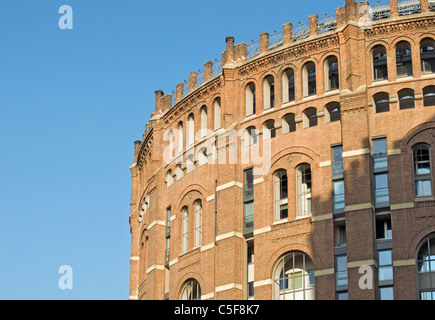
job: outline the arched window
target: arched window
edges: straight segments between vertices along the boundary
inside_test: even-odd
[[[284,103],[294,101],[295,99],[295,83],[294,70],[290,68],[289,68],[284,71],[284,72],[282,76],[282,83],[283,101]]]
[[[245,138],[244,136],[245,142],[245,146],[249,146],[257,143],[257,137],[256,128],[252,126],[250,127],[248,127],[245,131]]]
[[[200,246],[202,241],[202,204],[201,200],[197,200],[194,205],[195,213],[195,239],[194,237],[195,247],[196,247]]]
[[[381,45],[378,45],[373,48],[372,53],[373,73],[373,77],[374,81],[385,80],[389,79],[388,78],[387,59],[387,55],[385,47]]]
[[[214,100],[214,131],[215,131],[221,128],[221,102],[220,98],[218,98]]]
[[[422,241],[418,248],[417,253],[417,266],[418,284],[419,296],[420,300],[435,300],[435,235],[431,235]]]
[[[183,126],[183,122],[179,122],[178,127],[178,153],[183,153],[184,144],[184,140],[183,136],[184,136]]]
[[[174,157],[174,133],[172,129],[170,129],[168,133],[169,145],[169,160],[172,160]]]
[[[313,96],[311,95],[316,95],[316,68],[314,63],[312,62],[307,62],[303,67],[302,71],[303,89],[303,93],[304,97]]]
[[[263,85],[263,92],[264,110],[271,109],[269,108],[274,108],[275,100],[275,93],[274,78],[272,75],[268,75],[264,80]]]
[[[273,181],[274,189],[274,211],[275,221],[279,221],[288,218],[288,183],[287,174],[286,170],[278,170],[274,175]]]
[[[309,256],[301,252],[291,252],[280,258],[274,270],[273,277],[273,298],[276,300],[315,300],[315,287],[314,266],[312,261]]]
[[[397,73],[397,77],[402,77],[411,76],[413,75],[412,66],[412,61],[411,46],[408,42],[404,41],[400,41],[396,46],[396,61]]]
[[[330,102],[332,103],[328,103],[325,107],[325,120],[327,123],[331,122],[340,121],[341,119],[341,110],[340,103],[338,102]]]
[[[187,123],[187,145],[188,147],[193,146],[194,142],[194,138],[195,134],[194,132],[195,128],[194,122],[194,118],[193,114],[191,114],[188,116]]]
[[[183,253],[187,252],[188,248],[189,236],[189,218],[188,209],[187,207],[183,207],[182,212],[182,253]]]
[[[141,236],[140,251],[139,255],[140,263],[140,267],[139,282],[140,286],[146,279],[147,262],[148,248],[148,236],[147,229],[144,229]]]
[[[266,140],[277,137],[276,136],[276,132],[274,120],[267,120],[263,125],[263,140]]]
[[[168,188],[173,185],[174,181],[174,179],[173,175],[172,170],[169,170],[167,173],[166,180],[167,186]]]
[[[398,92],[399,103],[399,107],[401,110],[406,109],[415,108],[415,101],[414,90],[412,89],[403,89]]]
[[[421,67],[422,74],[435,73],[435,41],[431,38],[426,38],[421,41],[420,46],[420,53]]]
[[[336,90],[339,89],[339,81],[338,64],[338,60],[336,56],[330,56],[325,60],[324,67],[325,90],[326,91]]]
[[[435,86],[428,86],[423,89],[423,94],[424,106],[427,107],[431,106],[435,106]]]
[[[301,164],[296,170],[296,174],[297,182],[296,180],[297,202],[297,216],[304,216],[311,215],[312,209],[312,190],[311,173],[311,169],[309,164]]]
[[[182,168],[182,164],[180,163],[178,163],[176,167],[176,177],[177,181],[181,179],[184,175],[183,169]]]
[[[201,127],[200,138],[202,138],[206,137],[207,133],[207,110],[206,106],[202,106],[200,110],[200,121]]]
[[[202,166],[208,163],[208,159],[207,150],[206,148],[202,148],[199,150],[198,157],[198,162],[199,166]]]
[[[317,109],[313,107],[309,108],[307,108],[303,113],[303,120],[304,128],[307,128],[317,126],[318,122],[317,111]]]
[[[181,295],[180,300],[201,300],[201,289],[199,284],[197,280],[193,279],[191,279],[187,281],[183,288]]]
[[[385,92],[381,92],[374,95],[373,98],[375,106],[375,111],[376,113],[389,112],[390,110],[389,94]]]
[[[293,113],[289,113],[284,116],[282,120],[282,133],[284,134],[294,132],[296,131],[296,127],[295,114]]]
[[[248,116],[252,115],[256,113],[256,99],[255,84],[251,82],[246,86],[246,93],[245,91],[246,99],[246,116]]]
[[[194,169],[195,171],[195,167],[194,156],[191,154],[187,156],[186,161],[186,165],[187,173],[189,173],[193,171]]]
[[[414,169],[415,191],[415,197],[421,197],[430,196],[433,194],[432,189],[432,179],[431,160],[430,149],[428,145],[424,144],[419,144],[413,147],[413,163]]]

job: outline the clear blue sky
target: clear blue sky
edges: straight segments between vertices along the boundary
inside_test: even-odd
[[[0,285],[0,299],[127,299],[129,294],[130,235],[128,222],[131,178],[129,168],[133,161],[133,142],[140,139],[154,107],[154,91],[160,89],[168,94],[193,71],[203,68],[204,62],[220,57],[225,48],[225,36],[234,36],[237,43],[257,40],[260,33],[281,30],[283,22],[307,22],[309,14],[334,13],[337,7],[344,5],[345,0],[270,1],[250,0],[192,1],[94,0],[1,0],[0,5]],[[58,28],[59,8],[69,4],[73,10],[73,30],[62,30]],[[60,290],[58,268],[69,264],[73,270],[73,290]]]

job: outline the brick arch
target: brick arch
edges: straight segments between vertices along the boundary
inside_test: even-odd
[[[189,272],[182,276],[179,280],[176,286],[176,300],[179,300],[181,296],[182,291],[187,281],[191,279],[197,280],[199,284],[201,289],[201,297],[205,294],[207,294],[205,288],[205,280],[201,275],[200,273],[196,272]]]
[[[193,184],[185,188],[178,198],[177,205],[176,203],[176,207],[180,212],[183,206],[184,207],[186,203],[185,199],[189,194],[193,194],[198,193],[199,196],[196,195],[192,197],[192,200],[186,201],[193,204],[194,201],[198,199],[204,200],[205,197],[207,193],[207,191],[202,185],[198,184]]]
[[[416,42],[416,39],[405,35],[403,35],[396,37],[391,43],[391,48],[395,48],[398,43],[402,41],[404,41],[408,42],[411,46],[411,48],[415,46],[419,45],[419,42]]]
[[[435,237],[435,226],[429,226],[417,233],[414,237],[409,243],[407,253],[408,254],[407,258],[410,259],[415,259],[417,254],[417,250],[421,244],[423,240],[432,235],[434,235]]]
[[[312,165],[319,163],[320,155],[309,149],[305,147],[289,147],[287,148],[282,150],[274,155],[271,160],[271,170],[275,167],[276,163],[278,163],[281,159],[285,157],[291,158],[287,160],[295,160],[294,157],[295,154],[299,154],[306,157],[312,161],[308,161],[298,162],[297,165],[292,165],[294,168],[301,163],[306,162],[310,163]],[[291,161],[292,163],[295,161]]]
[[[430,121],[417,126],[412,129],[406,133],[403,137],[400,142],[400,144],[402,151],[406,151],[410,149],[414,145],[417,143],[426,143],[431,146],[434,145],[435,141],[435,127],[435,121]],[[425,131],[428,131],[431,130],[431,133],[428,133],[434,138],[430,139],[416,138],[418,135],[422,135]],[[433,129],[433,133],[432,135],[432,131]],[[412,141],[415,140],[417,141]]]
[[[313,263],[315,271],[318,259],[318,255],[314,248],[311,248],[302,243],[298,243],[296,238],[295,242],[290,245],[285,245],[279,248],[269,257],[269,261],[265,269],[265,273],[263,276],[264,279],[273,279],[273,275],[275,268],[281,257],[289,253],[296,252],[301,252],[309,256]]]

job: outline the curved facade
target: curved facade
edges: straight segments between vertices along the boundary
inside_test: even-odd
[[[135,141],[134,163],[130,168],[132,174],[131,225],[131,266],[130,299],[435,299],[435,283],[432,279],[435,257],[435,200],[434,195],[435,135],[435,2],[426,0],[392,1],[374,5],[348,0],[335,14],[321,18],[313,14],[305,25],[284,24],[282,32],[274,34],[262,33],[259,42],[235,44],[232,36],[226,39],[226,49],[220,61],[205,63],[203,72],[189,74],[189,81],[177,84],[176,93],[166,95],[160,90],[156,91],[156,110],[146,128],[142,141]]]

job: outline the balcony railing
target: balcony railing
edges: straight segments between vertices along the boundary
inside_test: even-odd
[[[370,4],[371,8],[372,8],[371,17],[374,20],[388,19],[391,15],[391,11],[389,1],[382,1],[384,2],[379,2],[376,4]]]
[[[255,41],[257,42],[253,42],[247,46],[247,59],[249,59],[259,54],[260,52],[260,41]]]
[[[318,25],[318,33],[321,34],[329,31],[334,30],[337,28],[337,19],[335,14],[331,15],[326,15],[325,17],[319,18]]]
[[[269,39],[268,48],[271,49],[281,46],[284,42],[284,39],[283,32],[278,32],[277,34],[276,30],[274,33],[269,36]]]
[[[421,9],[420,0],[406,0],[404,1],[399,1],[398,5],[399,15],[404,16],[402,15],[407,15],[419,13],[421,12]]]
[[[298,25],[294,26],[293,25],[292,41],[298,41],[309,37],[310,32],[309,31],[309,24],[308,22],[303,24],[299,23]]]

